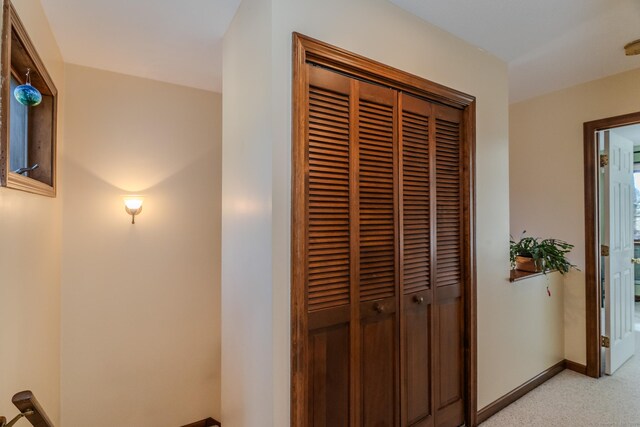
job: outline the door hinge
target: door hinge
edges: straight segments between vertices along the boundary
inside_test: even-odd
[[[606,154],[601,154],[600,157],[600,167],[605,167],[608,165],[609,161],[608,155]]]
[[[610,341],[609,337],[605,336],[601,336],[601,346],[605,348],[610,348]]]
[[[607,245],[601,245],[601,256],[609,256],[610,252],[609,250],[609,246]]]

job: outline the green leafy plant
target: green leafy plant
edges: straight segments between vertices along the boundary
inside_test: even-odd
[[[567,273],[572,268],[579,270],[565,256],[573,249],[574,245],[562,240],[556,239],[543,239],[536,237],[523,236],[527,231],[523,231],[520,240],[516,242],[511,236],[510,243],[510,260],[512,268],[515,268],[516,260],[517,256],[532,258],[536,264],[546,273],[548,271],[556,270],[563,274]]]

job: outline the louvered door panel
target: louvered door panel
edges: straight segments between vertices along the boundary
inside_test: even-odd
[[[315,67],[309,67],[307,162],[308,172],[306,204],[308,225],[306,266],[307,278],[308,343],[307,384],[308,413],[307,422],[308,427],[348,426],[350,414],[350,363],[352,331],[350,325],[351,271],[350,218],[350,80],[346,77]]]
[[[439,115],[436,119],[436,146],[437,228],[437,279],[436,286],[441,287],[461,284],[461,253],[462,243],[461,239],[462,223],[461,198],[461,169],[459,112],[448,107],[439,107]]]
[[[304,148],[295,152],[295,158],[305,162],[294,172],[298,184],[304,175],[304,195],[293,197],[304,202],[304,239],[296,240],[304,255],[298,281],[304,277],[304,299],[294,295],[296,313],[304,311],[305,317],[297,320],[307,334],[292,344],[298,353],[293,355],[294,364],[305,367],[291,382],[304,389],[304,419],[296,421],[310,427],[421,427],[456,426],[464,424],[465,369],[464,346],[464,263],[468,256],[464,222],[464,201],[463,156],[468,155],[462,142],[461,111],[392,89],[307,64],[304,77],[307,81]]]
[[[396,252],[394,185],[394,102],[395,94],[389,89],[361,83],[358,116],[359,166],[359,209],[360,231],[360,278],[359,285],[360,301],[368,301],[395,296],[396,280],[395,256]]]
[[[393,90],[360,82],[358,97],[358,143],[359,165],[358,173],[359,203],[359,269],[361,385],[361,401],[362,427],[395,426],[398,418],[397,391],[397,347],[398,327],[396,312],[397,272],[396,263],[397,247],[395,185],[395,156],[396,134],[395,113],[396,95]]]
[[[350,298],[349,177],[349,110],[349,79],[321,69],[310,68],[311,83],[309,92],[308,164],[309,170],[308,193],[308,310],[313,311],[349,304]]]
[[[430,219],[430,155],[429,142],[430,138],[429,125],[430,104],[425,101],[403,94],[401,138],[402,146],[402,163],[403,255],[403,270],[402,274],[403,290],[405,294],[428,289],[430,285],[431,224]]]
[[[401,258],[401,284],[404,296],[402,334],[403,339],[401,351],[403,366],[402,425],[414,427],[432,427],[434,422],[433,411],[433,380],[432,367],[433,359],[432,318],[433,314],[431,280],[431,242],[432,227],[431,220],[432,198],[430,194],[432,190],[431,170],[431,135],[432,107],[430,103],[406,94],[401,94],[401,128],[400,126],[402,199],[401,210],[402,249]]]
[[[463,391],[464,358],[463,349],[463,305],[461,288],[462,282],[462,229],[462,175],[460,111],[449,107],[439,106],[435,109],[436,175],[436,260],[435,325],[434,344],[436,365],[435,380],[435,424],[439,426],[459,426],[464,422]]]

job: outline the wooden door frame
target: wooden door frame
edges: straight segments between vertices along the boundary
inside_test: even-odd
[[[465,374],[464,379],[465,423],[468,427],[477,425],[477,342],[475,227],[475,135],[476,101],[474,97],[319,41],[297,33],[293,33],[292,140],[292,205],[291,338],[291,426],[301,427],[307,424],[305,384],[307,357],[306,341],[307,327],[306,321],[305,276],[304,268],[306,231],[307,227],[304,196],[307,172],[304,168],[306,123],[307,85],[305,67],[308,61],[354,77],[397,89],[428,100],[460,109],[463,115],[461,150],[463,157],[462,195],[463,205],[463,252],[464,344],[464,356]]]
[[[599,156],[597,142],[595,136],[596,132],[613,128],[640,123],[640,112],[639,112],[587,122],[583,124],[584,140],[584,168],[585,232],[585,281],[586,325],[586,374],[591,377],[597,378],[601,377],[601,330],[600,325],[601,319],[600,312],[601,284],[599,279],[601,274],[600,265],[599,214],[598,210],[599,190],[598,182],[599,172]]]

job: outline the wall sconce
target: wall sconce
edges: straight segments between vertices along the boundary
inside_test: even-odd
[[[135,216],[141,213],[144,197],[135,195],[136,196],[125,196],[124,198],[125,210],[128,214],[132,216],[132,224],[135,224]]]

